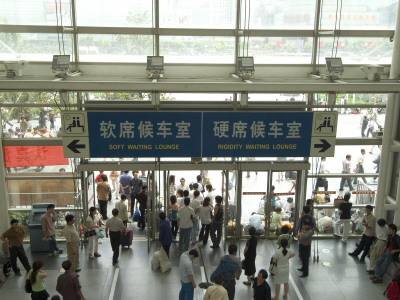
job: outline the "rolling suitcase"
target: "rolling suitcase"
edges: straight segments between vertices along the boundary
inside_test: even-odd
[[[122,231],[121,238],[121,246],[124,247],[126,246],[129,247],[132,245],[133,233],[131,229],[127,228],[126,229]]]

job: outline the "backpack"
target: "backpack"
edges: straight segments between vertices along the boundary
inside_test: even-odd
[[[392,281],[389,285],[385,293],[384,294],[386,293],[386,297],[391,300],[398,300],[400,295],[399,286],[397,282],[396,281]]]

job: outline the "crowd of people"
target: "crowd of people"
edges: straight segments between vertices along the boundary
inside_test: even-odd
[[[313,207],[315,200],[308,199],[302,213],[295,226],[281,221],[282,209],[278,204],[279,198],[271,201],[273,210],[270,219],[270,224],[278,237],[277,243],[278,248],[272,256],[270,269],[275,287],[274,298],[267,280],[269,272],[262,268],[257,270],[256,262],[259,225],[267,222],[257,213],[253,213],[248,231],[250,237],[247,242],[243,252],[244,260],[238,258],[238,248],[236,244],[229,245],[228,254],[223,256],[209,279],[213,284],[208,286],[203,299],[234,299],[236,282],[240,277],[243,269],[246,279],[243,284],[253,288],[253,299],[278,299],[283,283],[283,298],[287,299],[289,291],[289,262],[296,254],[291,248],[296,237],[298,241],[298,253],[301,263],[299,278],[309,277],[309,264],[313,234],[320,229],[315,217]],[[197,287],[193,270],[193,261],[201,255],[202,248],[207,245],[210,236],[212,249],[220,248],[223,222],[223,198],[219,195],[215,195],[211,183],[203,184],[201,176],[187,185],[185,178],[180,178],[180,183],[176,186],[173,174],[169,181],[169,205],[166,210],[159,213],[159,243],[169,258],[172,243],[177,243],[180,257],[179,266],[181,285],[179,299],[193,299],[194,289]],[[127,171],[120,174],[116,172],[110,174],[111,186],[108,182],[108,177],[102,170],[96,178],[99,209],[90,206],[89,214],[84,223],[85,235],[88,240],[88,259],[95,259],[102,256],[98,250],[98,236],[103,230],[110,241],[113,253],[112,262],[114,266],[118,264],[122,236],[128,226],[129,209],[132,217],[137,209],[141,214],[147,207],[147,186],[149,179],[144,172],[133,171],[131,176]],[[364,262],[370,252],[370,264],[367,270],[373,283],[380,283],[390,264],[400,254],[400,238],[396,233],[398,228],[393,224],[387,225],[383,218],[377,221],[373,215],[373,206],[367,205],[361,223],[365,228],[361,240],[354,251],[348,254],[354,257],[361,255],[360,262]],[[18,258],[25,270],[32,286],[32,299],[48,299],[50,296],[45,288],[44,280],[47,275],[42,261],[38,260],[30,264],[23,247],[24,230],[16,219],[12,219],[10,229],[0,235],[0,239],[9,246],[12,269],[16,275],[22,275],[17,263]],[[85,299],[78,280],[80,269],[79,256],[80,234],[75,225],[75,217],[69,213],[65,218],[66,224],[63,231],[68,259],[61,264],[65,272],[59,276],[56,289],[65,299]],[[49,257],[57,256],[64,251],[57,246],[55,226],[56,216],[54,204],[49,204],[41,219],[43,238],[49,244]],[[341,237],[342,242],[346,243],[351,226],[351,211],[350,192],[346,192],[338,208],[339,219],[333,224],[335,236]],[[107,205],[115,192],[115,206],[112,210],[112,218],[107,218]],[[293,219],[293,199],[288,199],[288,206],[284,208],[284,212]],[[146,227],[145,219],[139,218],[137,224],[140,230]],[[105,206],[99,201],[106,201]]]

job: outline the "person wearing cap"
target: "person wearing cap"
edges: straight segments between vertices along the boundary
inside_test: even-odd
[[[366,213],[362,221],[362,225],[364,225],[365,229],[360,242],[359,243],[357,247],[354,251],[349,253],[350,257],[351,256],[357,257],[363,250],[363,253],[360,259],[359,258],[360,263],[365,261],[365,257],[368,255],[370,248],[372,244],[375,239],[376,231],[376,219],[372,214],[373,208],[371,205],[367,205],[366,208]]]
[[[301,232],[299,235],[298,244],[299,242],[299,256],[301,260],[302,264],[302,267],[297,270],[304,272],[299,276],[302,278],[307,277],[309,273],[309,258],[311,254],[311,249],[312,237],[314,232],[312,228],[312,224],[309,219],[303,219]]]
[[[179,265],[179,269],[181,282],[181,289],[179,293],[179,300],[192,300],[194,296],[194,289],[196,288],[196,284],[194,280],[193,267],[193,262],[199,255],[197,249],[199,245],[194,248],[181,254]]]

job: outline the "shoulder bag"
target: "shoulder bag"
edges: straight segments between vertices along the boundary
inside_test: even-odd
[[[273,257],[271,257],[269,269],[269,271],[272,275],[276,275],[278,271],[277,268],[277,263],[274,263],[273,261]]]

